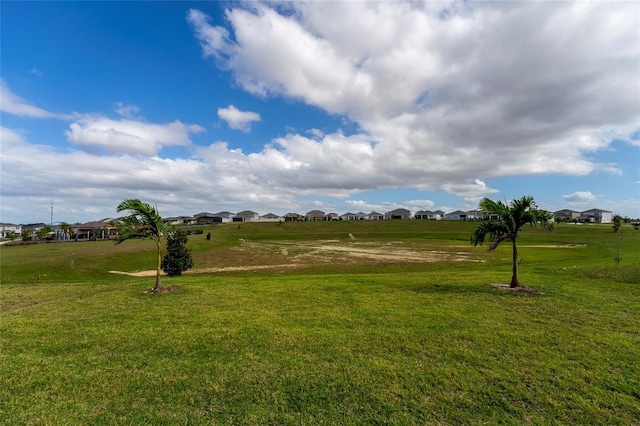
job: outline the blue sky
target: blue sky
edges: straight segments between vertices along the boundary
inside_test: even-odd
[[[55,221],[82,222],[117,216],[115,208],[124,198],[136,198],[157,205],[162,216],[191,215],[201,212],[254,210],[262,214],[323,210],[327,212],[386,211],[399,207],[447,211],[474,209],[482,197],[506,200],[532,194],[539,206],[550,210],[603,208],[626,216],[640,217],[640,33],[638,2],[275,2],[1,2],[1,221],[13,223],[49,222],[52,203]]]

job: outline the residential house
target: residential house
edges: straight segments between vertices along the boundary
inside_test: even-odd
[[[331,220],[329,221],[335,220],[335,221],[339,220],[339,218],[338,214],[334,212],[331,212],[326,214],[327,220]]]
[[[267,214],[260,216],[259,220],[262,222],[280,222],[284,220],[284,218],[275,214],[271,213],[267,213]]]
[[[445,219],[448,220],[466,220],[467,218],[467,212],[459,210],[456,210],[445,215]]]
[[[319,210],[313,210],[306,213],[305,217],[307,221],[326,221],[327,219],[326,213]]]
[[[226,211],[222,211],[214,214],[215,222],[218,223],[227,223],[232,222],[235,215],[234,213]]]
[[[246,210],[248,211],[243,211],[236,214],[232,219],[233,222],[248,222],[256,220],[260,218],[259,214],[255,212]]]
[[[589,223],[613,223],[613,215],[611,211],[609,211],[598,209],[591,209],[586,211],[581,212],[581,214],[578,218],[578,222]]]
[[[117,235],[117,226],[112,222],[94,221],[96,222],[89,222],[81,224],[70,225],[76,241],[83,240],[87,241],[90,240],[103,240],[115,238]]]
[[[371,212],[365,216],[365,220],[384,220],[384,214],[373,211]]]
[[[195,223],[194,217],[190,216],[180,216],[176,217],[167,217],[163,219],[164,222],[170,225],[176,225],[174,226],[185,225],[189,225]]]
[[[411,212],[408,210],[403,208],[399,208],[385,213],[385,218],[388,219],[411,219],[412,217]]]
[[[417,212],[414,216],[416,219],[431,220],[440,220],[444,217],[444,213],[440,211],[433,212],[433,211],[426,210],[422,210]]]
[[[482,216],[478,210],[471,210],[466,212],[466,216],[464,220],[478,220],[482,219]]]
[[[365,214],[361,212],[357,213],[348,212],[340,216],[340,220],[347,221],[360,220],[364,220],[366,216]]]
[[[17,225],[9,223],[0,223],[0,238],[9,238],[9,235],[12,235],[12,233],[19,236],[22,232],[22,225]]]
[[[581,216],[580,212],[568,209],[563,209],[553,213],[554,221],[559,222],[572,222],[577,219]]]
[[[215,215],[212,213],[207,212],[203,212],[195,215],[193,217],[195,224],[199,225],[203,225],[210,224],[217,222]]]
[[[300,214],[291,212],[284,215],[284,220],[287,222],[304,221],[306,217]]]

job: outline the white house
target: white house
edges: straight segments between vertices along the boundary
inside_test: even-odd
[[[464,211],[458,210],[453,212],[452,212],[445,215],[445,219],[450,220],[460,220],[464,221],[469,220],[476,220],[481,218],[480,213],[476,210]]]
[[[421,210],[421,211],[416,212],[414,216],[416,219],[431,220],[441,220],[444,216],[444,212],[440,211]]]
[[[220,222],[225,223],[232,222],[235,216],[235,214],[231,212],[226,211],[222,211],[222,212],[215,213],[213,216],[215,222]]]
[[[450,220],[465,220],[467,215],[467,213],[463,211],[459,210],[456,211],[448,213],[445,215],[445,219]]]
[[[252,221],[257,220],[261,217],[259,214],[255,212],[246,210],[248,211],[242,211],[236,214],[232,217],[232,221],[235,222],[248,222]]]
[[[384,220],[384,215],[380,213],[373,211],[368,214],[365,217],[366,220]]]
[[[284,217],[276,215],[277,214],[271,213],[267,213],[267,214],[260,216],[259,221],[264,222],[281,222],[285,220]]]
[[[318,210],[313,210],[306,213],[305,217],[307,221],[326,221],[327,219],[326,213],[322,211]]]
[[[17,235],[21,235],[22,231],[22,226],[8,223],[0,223],[0,238],[8,238],[9,236],[12,232],[16,234]]]
[[[402,208],[399,208],[385,213],[385,218],[388,219],[411,219],[412,215],[410,211],[406,209]]]
[[[339,217],[340,220],[347,221],[360,220],[364,220],[366,216],[363,212],[355,213],[348,212],[340,216]]]
[[[594,223],[612,223],[613,219],[613,215],[611,211],[607,211],[599,209],[590,209],[592,210],[583,211],[577,221],[583,222]]]

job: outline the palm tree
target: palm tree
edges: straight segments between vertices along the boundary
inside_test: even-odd
[[[137,199],[125,199],[117,208],[117,212],[128,210],[131,215],[122,218],[118,226],[118,233],[115,244],[121,243],[128,239],[137,238],[148,238],[154,240],[157,245],[157,269],[155,286],[153,290],[157,291],[162,288],[161,279],[162,245],[162,239],[167,230],[166,226],[156,208]]]
[[[538,209],[532,196],[524,196],[518,200],[511,201],[508,205],[500,201],[495,202],[485,197],[479,204],[480,211],[489,221],[481,223],[471,236],[471,243],[475,245],[482,244],[488,235],[492,243],[488,248],[490,252],[494,250],[504,241],[512,242],[513,258],[513,267],[510,288],[521,287],[518,276],[518,265],[517,258],[518,254],[516,240],[521,227],[526,224],[533,226],[540,224],[544,229],[549,230],[553,229],[552,216],[549,212]]]
[[[66,240],[68,240],[70,236],[71,229],[70,225],[65,222],[61,222],[59,226],[59,228],[63,235],[63,239]]]

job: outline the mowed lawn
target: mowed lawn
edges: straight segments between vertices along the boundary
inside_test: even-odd
[[[510,247],[487,253],[486,248],[468,246],[473,223],[397,221],[380,223],[250,224],[214,226],[190,238],[197,269],[272,264],[275,268],[192,274],[164,279],[166,285],[179,285],[181,291],[162,295],[145,295],[141,291],[153,285],[153,279],[110,274],[110,270],[139,271],[153,268],[153,242],[134,241],[115,246],[109,242],[49,244],[1,248],[0,422],[6,424],[639,424],[640,413],[640,232],[626,225],[621,238],[607,226],[561,225],[552,233],[526,228],[521,238],[521,281],[539,294],[504,292],[490,285],[510,280]],[[467,253],[464,261],[406,262],[365,258],[358,262],[345,253],[328,252],[319,262],[305,244],[321,241],[347,246],[358,244],[395,251]],[[277,268],[294,261],[296,268]]]

